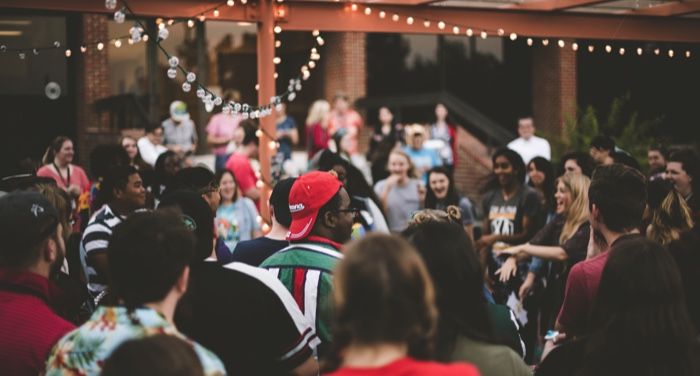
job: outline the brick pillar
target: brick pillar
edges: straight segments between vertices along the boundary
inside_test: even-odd
[[[350,32],[344,33],[329,33],[324,36],[326,48],[323,50],[324,68],[323,76],[325,84],[324,95],[330,102],[337,92],[342,91],[348,95],[351,103],[358,99],[366,96],[366,33]]]
[[[96,144],[102,142],[113,142],[116,137],[112,130],[106,129],[108,125],[108,115],[100,116],[92,108],[94,101],[110,96],[109,73],[109,65],[108,52],[110,48],[108,41],[108,21],[104,15],[85,14],[82,18],[82,37],[84,41],[102,41],[106,44],[100,52],[94,45],[88,47],[85,53],[74,51],[74,56],[79,59],[76,80],[76,93],[78,97],[77,112],[77,130],[79,154],[79,163],[88,168],[89,153]]]
[[[577,80],[576,53],[569,47],[573,41],[567,39],[566,47],[562,48],[550,43],[549,47],[538,46],[533,49],[533,114],[535,125],[538,129],[549,135],[556,135],[563,136],[564,122],[570,117],[575,117],[577,104]]]
[[[462,127],[457,127],[457,143],[458,163],[454,175],[455,184],[458,190],[469,198],[475,206],[476,210],[480,214],[481,208],[480,204],[483,189],[491,175],[492,168],[491,155],[493,151],[486,146],[477,138]]]
[[[343,92],[348,95],[350,103],[366,96],[366,33],[352,32],[330,33],[324,35],[326,47],[323,51],[324,69],[323,68],[324,96],[330,103],[337,92]],[[364,153],[368,146],[368,132],[366,126],[359,134],[359,150]],[[366,114],[360,113],[364,118]]]

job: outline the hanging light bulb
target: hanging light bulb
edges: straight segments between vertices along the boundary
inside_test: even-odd
[[[466,31],[466,35],[470,37],[473,36],[473,30],[470,28],[469,27]]]
[[[174,23],[174,19],[168,19],[167,24],[169,26],[173,25]]]
[[[386,17],[386,13],[384,11],[380,11],[379,13],[379,17],[382,19],[384,19]]]
[[[364,14],[369,16],[370,14],[371,16],[372,11],[370,7],[366,7],[364,10]]]
[[[658,56],[659,54],[660,56],[660,49],[656,48],[654,51],[654,54]]]
[[[352,4],[351,4],[350,8],[353,12],[356,11],[357,11],[358,7],[358,5],[354,3]]]
[[[669,48],[668,54],[669,58],[673,58],[674,56],[674,50],[670,49]]]
[[[533,39],[531,38],[527,38],[526,42],[528,46],[532,46],[533,44]]]
[[[431,23],[429,20],[424,20],[423,24],[426,28],[430,27]]]
[[[146,42],[150,39],[149,38],[148,34],[144,34],[142,37],[142,39],[145,43]]]
[[[442,30],[445,28],[445,23],[443,21],[439,21],[438,23],[438,27],[441,31]]]
[[[273,28],[274,33],[277,34],[281,33],[282,31],[282,30],[281,26],[277,25]]]
[[[400,18],[398,14],[393,14],[392,17],[392,21],[397,22],[398,22]]]
[[[625,54],[626,50],[625,52],[625,48],[620,48],[619,51],[618,51],[621,56]]]
[[[542,41],[542,45],[544,46],[548,46],[549,42],[549,40],[547,39],[543,39]]]
[[[105,0],[105,5],[106,9],[111,10],[117,9],[116,8],[117,4],[117,0]]]
[[[70,57],[72,54],[71,50],[70,49],[66,49],[65,51],[65,55],[66,57]]]
[[[565,47],[565,43],[564,41],[560,39],[557,43],[560,48],[561,48]]]
[[[277,48],[281,47],[281,42],[280,40],[276,40],[275,43],[275,47]]]
[[[308,64],[309,68],[313,69],[314,68],[316,67],[316,63],[313,61],[309,61]]]
[[[177,69],[175,68],[169,68],[167,72],[167,76],[171,79],[175,79],[177,75]]]
[[[199,17],[198,15],[198,20],[201,22],[205,22],[206,18],[206,16],[202,14]]]
[[[517,38],[517,34],[515,33],[511,33],[509,37],[511,41],[515,41]]]
[[[685,56],[686,58],[690,58],[691,56],[691,51],[687,50],[685,52]]]
[[[114,41],[114,45],[116,48],[120,48],[122,45],[122,43],[120,39],[118,39]]]
[[[610,45],[606,45],[605,47],[605,51],[608,53],[610,53],[612,51],[612,47]]]
[[[168,38],[169,34],[169,32],[167,28],[163,28],[158,31],[158,38],[161,40],[165,40]]]
[[[312,32],[312,36],[316,37],[320,35],[320,34],[319,30],[313,30]]]
[[[191,84],[189,82],[185,82],[182,84],[182,88],[183,92],[189,92],[191,89]]]
[[[505,33],[504,29],[500,28],[497,31],[498,36],[503,36]]]
[[[232,7],[235,5],[234,0],[227,0],[227,6]]]
[[[480,34],[480,35],[482,39],[486,39],[487,37],[488,36],[486,31],[482,31]]]
[[[220,15],[220,11],[217,9],[216,8],[213,12],[213,16],[215,17],[219,17]]]
[[[594,52],[594,47],[593,45],[589,45],[588,47],[588,51],[591,53]]]
[[[453,34],[457,35],[457,33],[458,35],[460,31],[458,26],[454,26],[453,29]]]
[[[189,82],[193,82],[196,81],[196,74],[193,72],[188,72],[186,76],[186,80]]]
[[[325,42],[324,41],[322,37],[320,36],[319,35],[316,39],[318,45],[323,46]]]
[[[571,46],[571,47],[573,51],[577,51],[579,46],[578,45],[576,42],[573,42]]]
[[[114,21],[119,24],[123,23],[125,20],[125,14],[123,10],[118,10],[118,11],[114,13]]]
[[[81,53],[85,53],[87,51],[87,47],[83,45],[79,47],[81,48],[80,49]]]
[[[174,68],[178,66],[179,64],[179,59],[175,56],[171,56],[168,61],[170,67]]]
[[[637,50],[636,49],[638,55],[641,56],[643,53],[643,49],[640,47],[638,47]]]
[[[101,51],[102,49],[103,51],[104,46],[105,45],[101,42],[100,41],[97,45],[97,49]]]
[[[406,20],[406,21],[408,25],[412,25],[414,22],[414,18],[409,16]]]
[[[273,63],[276,65],[281,63],[281,58],[276,56],[276,57],[273,58]]]

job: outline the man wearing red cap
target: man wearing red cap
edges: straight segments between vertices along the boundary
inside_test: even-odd
[[[357,210],[350,207],[351,201],[347,192],[335,175],[327,172],[315,171],[302,176],[293,185],[290,192],[289,203],[292,220],[287,237],[291,245],[270,256],[260,265],[277,276],[291,293],[300,309],[308,319],[316,324],[316,332],[321,340],[318,352],[322,355],[328,349],[331,341],[330,333],[332,273],[336,264],[342,257],[340,250],[342,244],[350,239],[354,217]]]

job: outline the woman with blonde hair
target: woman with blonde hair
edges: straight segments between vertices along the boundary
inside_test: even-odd
[[[330,113],[330,104],[325,100],[317,100],[310,107],[306,120],[307,134],[307,138],[309,158],[310,160],[319,151],[327,148],[330,137],[328,133],[328,124]]]
[[[588,189],[590,185],[590,179],[584,175],[570,172],[558,178],[556,182],[555,200],[556,204],[556,216],[527,243],[505,249],[496,253],[511,255],[505,264],[512,264],[513,268],[502,269],[501,278],[508,278],[517,272],[517,260],[532,257],[537,257],[551,262],[551,266],[540,270],[539,275],[547,280],[546,288],[543,294],[542,310],[543,320],[542,328],[546,329],[548,324],[553,324],[562,302],[564,289],[568,273],[572,266],[586,258],[590,235]],[[522,301],[532,290],[535,284],[538,273],[528,272],[527,277],[517,292]]]
[[[376,183],[374,190],[380,200],[390,231],[397,232],[401,231],[406,227],[414,212],[420,209],[425,198],[425,188],[423,184],[420,180],[415,178],[415,171],[410,157],[403,151],[399,149],[395,149],[390,153],[388,161],[388,169],[390,173],[389,177]]]
[[[438,313],[435,304],[435,291],[426,267],[418,253],[404,240],[396,236],[373,234],[347,247],[344,253],[344,258],[337,266],[334,273],[333,299],[334,303],[333,354],[325,366],[332,376],[359,375],[478,375],[477,369],[468,364],[444,364],[428,361],[432,356],[434,337],[436,333]]]
[[[654,240],[663,245],[665,245],[679,238],[680,234],[691,229],[694,224],[690,208],[682,197],[673,187],[671,182],[660,179],[649,181],[648,188],[647,210],[646,215],[650,223],[646,229],[646,234],[648,238]]]

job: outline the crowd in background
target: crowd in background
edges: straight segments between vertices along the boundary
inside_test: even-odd
[[[283,105],[277,109],[277,152],[272,158],[273,182],[263,181],[258,169],[259,130],[256,121],[225,113],[214,115],[206,127],[207,141],[215,156],[214,169],[194,163],[198,134],[183,102],[172,102],[169,119],[147,128],[143,138],[124,136],[118,142],[92,147],[88,172],[74,163],[73,140],[59,136],[48,147],[42,167],[32,173],[2,178],[0,205],[0,364],[10,375],[222,374],[454,375],[700,375],[700,230],[700,160],[695,150],[652,145],[648,151],[648,170],[607,135],[594,137],[588,150],[572,150],[554,162],[548,140],[536,136],[532,117],[518,120],[518,138],[491,153],[492,172],[477,202],[458,192],[453,173],[468,162],[458,159],[457,130],[443,104],[436,104],[434,124],[398,124],[388,106],[379,109],[376,125],[370,130],[342,93],[329,102],[314,101],[305,122],[308,166],[298,167],[292,156],[300,141],[299,127]],[[369,133],[368,151],[362,153],[361,134]],[[269,213],[259,212],[263,201],[269,203]],[[267,197],[263,184],[274,185]]]

